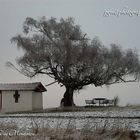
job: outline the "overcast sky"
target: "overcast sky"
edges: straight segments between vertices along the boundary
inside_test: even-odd
[[[29,79],[15,71],[5,67],[5,63],[8,61],[15,63],[15,60],[17,57],[22,55],[22,51],[17,49],[15,45],[10,42],[11,38],[19,33],[22,33],[22,26],[24,21],[26,17],[32,17],[36,19],[45,15],[48,20],[51,17],[61,18],[74,17],[77,24],[81,25],[82,30],[91,38],[98,36],[101,41],[104,45],[109,46],[109,44],[114,43],[121,45],[125,49],[130,48],[137,49],[140,55],[140,1],[138,0],[74,0],[0,0],[0,83],[16,83],[40,81],[45,85],[51,83],[49,82],[54,81],[46,76],[39,76],[33,79]],[[104,87],[106,86],[100,87],[89,86],[79,92],[81,93],[76,93],[74,98],[76,105],[85,105],[85,99],[91,99],[95,97],[103,97],[112,98],[115,96],[119,96],[120,100],[120,103],[124,105],[128,103],[135,104],[140,104],[140,83],[132,83],[126,84],[121,84],[112,85],[108,88]],[[54,107],[59,106],[62,97],[65,89],[60,87],[58,84],[54,84],[53,86],[47,87],[47,92],[43,94],[44,107]]]

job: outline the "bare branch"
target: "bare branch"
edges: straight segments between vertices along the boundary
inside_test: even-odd
[[[45,85],[46,87],[56,83],[59,81],[55,81],[49,84]]]

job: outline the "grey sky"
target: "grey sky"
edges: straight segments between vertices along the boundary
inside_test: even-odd
[[[5,65],[6,61],[11,61],[15,63],[15,58],[23,53],[19,50],[18,50],[15,45],[10,43],[10,39],[18,33],[22,33],[22,25],[26,17],[32,17],[37,19],[42,16],[46,16],[46,18],[54,17],[59,18],[66,18],[70,16],[74,17],[76,23],[81,25],[82,30],[91,38],[98,36],[104,45],[109,46],[109,44],[114,43],[120,44],[124,49],[130,48],[137,49],[140,55],[140,38],[139,40],[140,30],[139,26],[140,24],[140,1],[136,0],[101,0],[0,0],[0,83],[19,82],[27,82],[40,81],[44,84],[47,84],[54,80],[48,78],[47,76],[39,76],[34,79],[29,79],[25,77],[17,72],[6,68]],[[124,84],[112,85],[109,89],[103,86],[102,88],[100,87],[96,88],[93,86],[88,86],[78,94],[76,92],[75,99],[76,104],[81,105],[85,105],[84,100],[89,99],[95,97],[105,97],[112,98],[117,95],[119,96],[122,104],[131,103],[140,104],[140,83],[130,83],[128,84]],[[44,107],[49,107],[58,106],[61,98],[65,90],[56,84],[48,88],[48,92],[44,94]],[[122,15],[118,17],[114,16],[104,17],[103,13],[108,10],[113,11],[121,11],[125,8],[128,10],[135,11],[139,11],[139,16],[135,15],[131,17],[127,15]]]

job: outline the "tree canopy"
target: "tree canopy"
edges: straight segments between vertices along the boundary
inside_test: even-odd
[[[73,92],[76,90],[81,90],[84,86],[92,84],[95,86],[110,85],[115,83],[126,82],[132,82],[139,81],[140,77],[140,63],[138,55],[136,51],[131,49],[123,50],[119,45],[111,44],[109,48],[101,44],[98,38],[89,39],[86,34],[81,30],[80,26],[75,24],[74,19],[70,17],[71,18],[57,20],[56,18],[47,19],[44,17],[38,20],[27,17],[23,25],[23,34],[20,34],[12,38],[11,41],[24,51],[24,55],[17,59],[17,62],[19,66],[18,70],[23,74],[29,77],[33,77],[39,74],[45,74],[49,76],[62,85],[66,87],[66,91],[64,95],[64,106],[71,106],[73,103]]]

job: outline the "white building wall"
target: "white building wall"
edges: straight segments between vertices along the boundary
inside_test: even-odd
[[[15,98],[13,96],[15,93],[15,91],[2,91],[2,111],[6,112],[15,111],[23,111],[32,110],[32,91],[21,91],[17,92],[21,95],[20,96],[18,100],[18,103],[15,103]]]
[[[32,96],[33,110],[39,109],[43,109],[43,104],[42,93],[40,92],[33,92]]]

